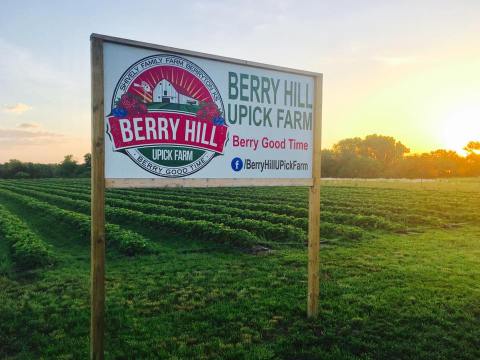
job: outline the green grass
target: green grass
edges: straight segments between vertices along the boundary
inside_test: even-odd
[[[201,359],[479,359],[480,354],[480,225],[473,217],[461,225],[437,228],[423,224],[410,233],[403,234],[381,231],[369,231],[372,236],[355,241],[331,243],[321,248],[320,316],[316,319],[306,319],[306,248],[282,247],[266,255],[253,255],[223,244],[187,240],[181,236],[129,224],[129,228],[150,240],[158,249],[155,254],[127,258],[112,248],[107,254],[106,357],[110,359],[152,358]],[[5,208],[23,219],[30,229],[52,246],[58,260],[54,267],[26,272],[13,272],[6,261],[0,276],[0,358],[26,359],[41,358],[88,359],[89,325],[89,247],[85,240],[66,224],[47,224],[30,209],[10,199],[0,198]],[[444,192],[412,187],[389,190],[347,184],[325,187],[323,196],[340,200],[344,193],[367,199],[377,194],[388,203],[397,198],[395,205],[410,203],[404,192],[412,193],[418,206],[427,209],[443,206],[451,199]],[[478,192],[472,191],[459,206],[453,204],[450,213],[439,219],[444,223],[459,221],[453,211],[479,211]],[[290,192],[292,197],[303,196],[303,189]],[[270,195],[270,189],[251,190]],[[0,240],[0,259],[6,250]]]

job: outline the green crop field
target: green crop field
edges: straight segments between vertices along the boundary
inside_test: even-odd
[[[322,192],[320,316],[316,319],[306,319],[307,257],[306,241],[308,193],[306,188],[252,188],[125,190],[108,190],[106,199],[107,239],[106,358],[114,359],[480,359],[480,179],[424,182],[378,181],[323,181]],[[86,359],[89,353],[90,189],[87,180],[1,180],[0,188],[0,359]]]

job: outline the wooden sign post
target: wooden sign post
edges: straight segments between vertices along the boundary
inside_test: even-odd
[[[321,147],[322,103],[322,87],[323,77],[320,75],[315,78],[314,122],[313,133],[314,138],[313,161],[313,183],[310,187],[309,192],[309,208],[308,231],[308,287],[307,314],[310,318],[318,316],[319,288],[319,261],[320,239],[320,194],[321,172]]]
[[[92,110],[92,139],[91,194],[91,312],[90,349],[91,359],[103,359],[104,355],[105,303],[105,162],[104,115],[103,58],[103,40],[92,37],[91,42],[92,94],[91,98]]]
[[[104,359],[105,305],[105,207],[105,188],[277,186],[309,186],[308,263],[308,284],[307,317],[318,316],[319,297],[320,195],[321,160],[322,88],[322,74],[212,55],[101,35],[91,34],[92,132],[91,223],[91,308],[90,359]]]

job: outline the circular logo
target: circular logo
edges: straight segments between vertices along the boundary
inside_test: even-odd
[[[111,105],[111,112],[107,119],[107,132],[111,139],[115,150],[125,154],[144,170],[161,177],[183,177],[201,170],[215,157],[223,154],[225,144],[228,138],[228,128],[225,121],[224,105],[218,89],[212,80],[198,65],[180,56],[167,54],[160,54],[147,57],[131,65],[120,78],[115,88]]]
[[[232,159],[231,164],[232,169],[237,172],[241,170],[242,170],[243,166],[243,160],[238,157],[236,157]]]

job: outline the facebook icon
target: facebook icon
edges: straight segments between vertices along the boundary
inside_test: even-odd
[[[241,170],[243,167],[243,161],[238,157],[232,159],[231,164],[232,169],[237,172]]]

